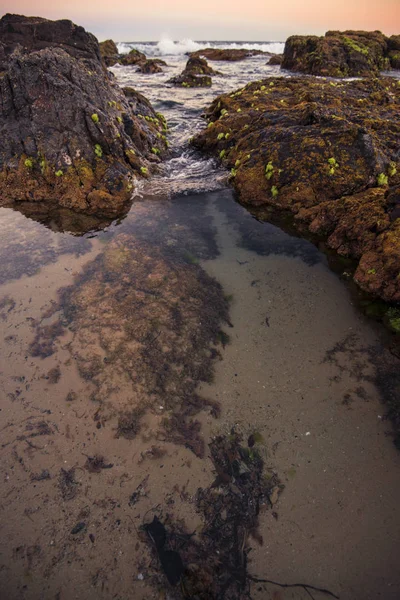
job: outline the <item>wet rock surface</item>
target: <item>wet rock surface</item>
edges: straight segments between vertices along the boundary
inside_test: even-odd
[[[212,85],[211,76],[220,74],[209,66],[207,62],[204,58],[196,57],[191,57],[187,62],[185,68],[181,74],[170,79],[169,82],[175,85],[180,85],[184,87],[208,87]]]
[[[114,41],[110,39],[99,43],[100,52],[103,59],[107,66],[111,66],[115,65],[118,61],[118,49]]]
[[[149,59],[145,61],[138,63],[138,71],[145,74],[151,74],[164,72],[163,71],[162,67],[167,65],[164,60],[156,59]]]
[[[261,218],[271,219],[271,208],[292,212],[298,230],[311,233],[327,240],[328,246],[344,257],[350,257],[359,262],[354,277],[360,288],[390,302],[400,302],[400,281],[397,274],[400,257],[400,233],[397,207],[400,181],[400,168],[397,141],[400,135],[399,109],[400,87],[396,80],[389,78],[341,83],[300,78],[286,79],[276,78],[250,84],[235,93],[217,98],[206,113],[210,126],[195,138],[194,146],[217,155],[231,171],[231,180],[241,201]]]
[[[136,179],[148,175],[167,147],[161,133],[165,128],[165,123],[151,108],[151,116],[144,117],[139,103],[134,114],[126,97],[105,68],[100,55],[99,45],[95,37],[69,21],[56,21],[7,15],[0,21],[1,41],[1,69],[0,87],[3,100],[0,110],[0,129],[2,133],[2,146],[0,152],[0,206],[9,206],[23,202],[44,202],[79,212],[112,217],[124,211],[130,200]]]
[[[277,65],[281,65],[283,60],[283,55],[281,54],[277,54],[272,56],[271,57],[267,64],[272,66]]]
[[[396,67],[397,61],[396,52],[390,53],[389,49],[396,46],[398,36],[387,37],[378,31],[371,32],[357,31],[328,31],[324,37],[312,36],[301,36],[297,35],[289,37],[285,45],[282,68],[297,72],[336,77],[361,76],[377,75],[381,71]]]

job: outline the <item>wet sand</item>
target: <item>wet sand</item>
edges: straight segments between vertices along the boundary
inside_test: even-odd
[[[344,600],[393,599],[400,597],[400,562],[398,557],[400,481],[398,475],[400,456],[392,444],[390,423],[383,420],[384,381],[391,382],[399,364],[383,350],[378,332],[357,313],[343,284],[329,270],[322,255],[307,242],[292,238],[270,225],[256,223],[225,191],[195,198],[204,203],[212,240],[215,232],[220,255],[200,260],[201,267],[221,283],[227,296],[232,295],[230,317],[233,327],[223,326],[230,340],[215,363],[214,382],[200,385],[200,393],[221,403],[221,415],[217,420],[206,410],[198,416],[205,441],[235,426],[246,434],[257,431],[262,435],[266,466],[277,473],[285,487],[271,510],[265,507],[260,518],[263,547],[251,539],[250,570],[255,576],[289,583],[304,582],[329,589]],[[165,413],[162,405],[155,406],[145,414],[139,434],[133,439],[117,438],[118,416],[114,410],[103,416],[99,403],[90,397],[94,386],[80,375],[73,357],[70,331],[56,339],[56,353],[45,358],[29,356],[28,350],[37,323],[57,299],[57,289],[75,283],[76,277],[107,246],[94,239],[91,251],[81,256],[62,255],[35,274],[2,284],[0,294],[16,302],[1,309],[1,457],[2,463],[0,573],[1,596],[10,600],[122,598],[126,599],[173,598],[173,592],[156,588],[156,564],[140,526],[157,514],[162,518],[182,519],[190,531],[202,529],[193,501],[198,488],[210,486],[215,477],[208,453],[201,459],[186,447],[162,440],[157,433]],[[307,592],[253,584],[252,598],[308,598]],[[87,458],[103,455],[105,468],[92,473]],[[125,385],[120,393],[126,402],[129,392]],[[129,218],[123,230],[129,233]],[[325,597],[313,591],[315,599]]]
[[[376,387],[377,376],[383,379],[397,369],[396,361],[384,352],[371,326],[351,306],[349,293],[322,261],[309,267],[302,259],[279,255],[262,256],[237,246],[237,237],[216,202],[211,209],[218,228],[218,241],[222,250],[220,258],[205,265],[208,272],[216,277],[233,297],[231,312],[233,325],[232,343],[226,347],[223,363],[218,364],[214,392],[225,408],[219,427],[237,423],[246,431],[256,427],[266,441],[267,463],[278,473],[286,487],[273,511],[267,511],[260,524],[265,546],[253,548],[250,570],[258,577],[289,583],[305,581],[331,590],[344,599],[394,599],[400,597],[399,555],[400,517],[398,506],[400,495],[399,467],[400,455],[391,442],[390,423],[382,421],[385,409],[380,402],[383,391]],[[285,591],[269,586],[254,594],[254,598],[306,598],[304,591]]]

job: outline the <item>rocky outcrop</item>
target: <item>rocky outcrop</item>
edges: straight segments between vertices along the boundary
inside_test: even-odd
[[[143,98],[137,97],[133,106],[104,67],[96,37],[69,21],[49,21],[42,19],[7,15],[0,20],[0,127],[2,142],[0,149],[0,206],[26,202],[45,202],[89,214],[112,216],[122,212],[131,198],[136,178],[147,177],[155,167],[166,147],[166,141],[162,135],[166,123]]]
[[[115,65],[118,61],[119,56],[117,47],[113,40],[109,39],[99,44],[100,50],[101,55],[104,61],[107,66],[111,66]]]
[[[205,59],[192,56],[187,62],[184,71],[179,75],[170,79],[169,83],[185,87],[208,87],[212,85],[211,75],[221,74],[210,67]]]
[[[354,277],[361,288],[389,302],[400,302],[400,159],[398,143],[400,136],[400,87],[396,79],[387,78],[338,83],[310,78],[275,78],[252,83],[234,93],[217,98],[206,113],[210,125],[192,141],[197,148],[217,155],[231,171],[231,180],[238,194],[239,200],[260,218],[271,219],[271,211],[283,211],[293,214],[297,229],[327,240],[327,245],[342,256],[355,259],[358,264]]]
[[[297,72],[307,73],[317,75],[336,77],[363,76],[377,75],[380,71],[391,69],[391,60],[389,54],[390,40],[394,39],[394,45],[398,36],[387,37],[380,32],[348,31],[343,32],[329,31],[324,37],[312,36],[292,36],[287,39],[285,46],[282,68]]]
[[[252,56],[262,55],[264,52],[260,50],[236,49],[228,49],[206,48],[207,49],[202,49],[189,54],[191,58],[192,57],[201,57],[205,58],[209,60],[222,61],[239,61]]]
[[[208,75],[212,76],[221,74],[208,65],[206,59],[198,57],[190,57],[186,64],[185,71],[190,72],[196,75]]]

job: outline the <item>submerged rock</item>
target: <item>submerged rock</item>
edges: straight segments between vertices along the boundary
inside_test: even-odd
[[[136,177],[147,176],[167,146],[161,134],[166,124],[146,102],[146,110],[150,110],[152,117],[133,112],[129,101],[104,67],[96,37],[69,21],[49,21],[44,19],[7,15],[0,20],[0,92],[2,100],[0,108],[0,127],[2,134],[0,153],[0,206],[12,205],[22,202],[45,202],[89,214],[112,216],[123,212],[131,197]]]
[[[355,279],[363,289],[387,301],[400,302],[400,224],[397,208],[400,191],[400,160],[398,146],[400,135],[400,86],[397,80],[389,78],[338,83],[309,78],[276,78],[252,83],[235,93],[217,98],[207,112],[209,127],[195,138],[193,143],[197,148],[216,154],[231,169],[232,181],[240,200],[261,218],[270,218],[271,207],[293,212],[298,229],[326,238],[328,245],[340,254],[358,260]]]
[[[380,71],[390,69],[391,63],[388,53],[390,43],[389,39],[379,31],[370,32],[358,31],[328,31],[324,37],[295,35],[288,38],[285,45],[282,68],[297,72],[334,77],[364,76],[377,75]]]
[[[252,56],[262,55],[264,52],[260,50],[238,49],[226,49],[210,48],[206,48],[190,53],[191,58],[199,57],[203,57],[210,60],[221,61],[239,61]]]

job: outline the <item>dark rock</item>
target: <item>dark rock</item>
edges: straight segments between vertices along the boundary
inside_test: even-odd
[[[127,98],[104,67],[96,38],[69,21],[47,21],[43,19],[7,15],[0,20],[2,72],[0,78],[0,126],[2,141],[0,149],[0,207],[22,202],[42,202],[101,216],[113,216],[123,212],[131,197],[135,176],[148,175],[149,161],[157,162],[167,143],[159,135],[166,124],[147,103],[137,102],[151,112],[151,118],[133,112]]]
[[[118,62],[118,49],[116,45],[113,40],[109,39],[99,44],[101,55],[103,59],[107,66],[112,66]]]
[[[291,36],[286,41],[283,58],[282,68],[293,71],[325,76],[340,77],[377,75],[382,70],[390,69],[390,64],[388,56],[388,45],[389,39],[380,32],[348,31],[343,32],[335,31],[328,31],[324,37],[312,36]]]
[[[191,73],[184,72],[180,75],[171,79],[167,82],[184,87],[209,87],[213,84],[210,76],[198,76]]]
[[[147,58],[144,53],[141,52],[135,49],[133,49],[127,54],[123,54],[119,56],[118,62],[123,65],[135,65],[146,62]]]
[[[213,70],[208,64],[206,60],[201,58],[192,56],[188,61],[183,72],[179,75],[170,79],[168,82],[185,87],[208,87],[212,85],[211,75],[220,74]]]
[[[151,74],[163,72],[161,65],[166,65],[165,61],[154,59],[149,59],[144,62],[138,63],[138,72],[140,72],[146,74]]]
[[[389,302],[400,302],[400,220],[397,216],[397,201],[400,191],[400,157],[398,147],[400,136],[400,87],[397,80],[388,77],[337,83],[308,77],[304,78],[275,78],[252,83],[234,93],[221,96],[213,102],[207,113],[211,125],[195,138],[193,143],[197,148],[216,154],[232,172],[231,180],[241,202],[249,207],[258,218],[271,220],[271,210],[292,213],[296,229],[327,239],[327,245],[341,255],[358,261],[355,279],[361,288]]]
[[[392,35],[387,41],[389,51],[395,51],[400,52],[400,35]]]
[[[196,57],[191,57],[187,62],[185,67],[185,71],[191,73],[195,75],[220,75],[219,71],[216,71],[209,66],[207,62],[204,58]]]
[[[272,56],[271,57],[268,62],[267,65],[271,65],[273,66],[277,65],[281,65],[283,60],[283,54],[276,54]]]
[[[37,17],[27,17],[19,15],[7,14],[0,19],[0,42],[3,47],[3,56],[7,59],[19,46],[22,54],[27,54],[49,48],[60,48],[74,58],[100,59],[100,51],[97,39],[90,33],[86,32],[84,28],[76,25],[68,20],[50,21],[46,19]],[[2,70],[8,65],[0,64],[0,69]]]
[[[76,524],[71,531],[71,535],[75,535],[85,530],[86,528],[86,523],[84,522],[80,522]]]
[[[388,55],[392,69],[399,70],[400,70],[400,50],[393,50],[388,53]]]
[[[210,60],[221,61],[239,61],[249,57],[254,56],[265,54],[263,51],[259,50],[237,49],[228,49],[206,48],[190,53],[190,57],[203,57]]]

